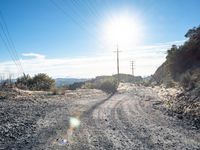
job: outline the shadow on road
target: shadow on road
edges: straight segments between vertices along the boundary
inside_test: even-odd
[[[96,108],[104,103],[112,97],[115,93],[110,94],[107,98],[106,98],[102,100],[94,105],[87,111],[82,114],[81,117],[83,117],[91,114]]]

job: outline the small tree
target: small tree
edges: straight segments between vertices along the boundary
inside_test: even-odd
[[[16,85],[18,88],[25,89],[29,89],[30,86],[32,82],[32,77],[31,79],[30,75],[27,74],[26,76],[25,74],[21,77],[17,78]]]
[[[29,75],[25,75],[17,79],[16,83],[17,87],[22,89],[37,90],[51,90],[49,89],[54,88],[55,84],[55,80],[54,80],[46,74],[42,73],[35,75],[32,79]]]
[[[44,73],[40,73],[36,75],[32,78],[32,85],[31,89],[36,90],[49,90],[55,86],[55,80],[48,76],[48,75]]]

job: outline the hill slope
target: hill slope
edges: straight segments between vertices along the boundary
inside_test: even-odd
[[[172,111],[182,115],[182,117],[192,120],[196,123],[194,124],[200,125],[200,25],[199,27],[191,29],[187,32],[185,36],[185,37],[189,39],[181,46],[172,45],[171,49],[168,50],[167,53],[166,61],[158,68],[153,76],[154,80],[160,85],[161,84],[167,85],[168,87],[172,87],[174,86],[182,89],[182,93],[173,98],[174,99],[169,101],[171,106],[170,108]]]
[[[199,80],[200,80],[199,76],[200,70],[199,72],[200,64],[200,25],[198,28],[194,28],[189,30],[186,34],[185,36],[189,39],[181,46],[172,45],[171,49],[168,50],[167,53],[166,61],[158,68],[154,75],[155,80],[159,83],[167,83],[171,81],[179,82],[184,88],[188,88],[192,84],[193,88],[198,87],[199,87]]]

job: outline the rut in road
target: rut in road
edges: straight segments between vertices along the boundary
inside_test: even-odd
[[[137,86],[130,86],[132,87],[127,89],[120,88],[116,94],[108,98],[98,102],[82,113],[80,119],[82,123],[80,128],[74,132],[73,137],[73,142],[67,145],[60,147],[55,147],[58,149],[128,149],[126,150],[135,149],[200,149],[200,135],[199,131],[192,130],[183,128],[180,124],[180,121],[173,118],[165,115],[157,109],[154,109],[153,105],[158,102],[158,97],[150,90],[146,88]]]

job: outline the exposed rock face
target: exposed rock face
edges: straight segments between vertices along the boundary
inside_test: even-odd
[[[169,72],[165,61],[156,71],[153,76],[153,78],[158,84],[165,83],[168,79],[169,81],[170,77]]]

